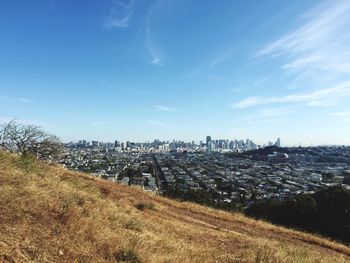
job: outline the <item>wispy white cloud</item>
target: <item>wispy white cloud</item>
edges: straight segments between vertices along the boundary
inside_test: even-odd
[[[110,81],[105,79],[101,79],[100,82],[101,83],[105,85],[111,86],[116,84]]]
[[[288,115],[292,112],[291,110],[283,108],[269,108],[265,109],[262,109],[258,115],[259,118],[270,118],[283,116]]]
[[[282,60],[281,69],[294,78],[293,90],[296,86],[303,88],[304,92],[278,96],[270,96],[266,97],[256,96],[249,97],[231,105],[232,108],[245,108],[260,105],[291,103],[302,103],[312,106],[327,106],[334,105],[342,99],[350,96],[350,35],[349,31],[350,25],[350,1],[332,0],[326,0],[304,14],[298,21],[302,25],[273,42],[267,45],[256,53],[256,57],[275,59],[277,57]],[[317,89],[304,86],[311,81]],[[324,88],[326,84],[329,88]]]
[[[51,123],[44,121],[33,120],[18,118],[16,117],[0,116],[0,124],[7,123],[14,120],[19,123],[29,125],[34,125],[42,127],[48,127],[52,125]]]
[[[286,117],[292,113],[293,113],[293,111],[287,108],[266,108],[259,111],[254,114],[241,117],[237,119],[238,121],[245,122],[255,122],[253,123],[259,122],[263,122],[278,121],[285,120]]]
[[[21,102],[26,103],[34,103],[34,101],[27,98],[17,97],[16,97],[0,96],[0,100],[13,101]]]
[[[160,127],[173,131],[178,131],[178,129],[177,128],[167,124],[166,123],[154,120],[148,120],[148,123],[151,125]]]
[[[282,103],[305,103],[311,106],[327,106],[336,103],[340,99],[350,96],[350,81],[347,81],[335,86],[329,88],[321,89],[309,92],[299,93],[284,96],[264,97],[250,97],[238,102],[231,105],[232,108],[245,108],[253,106],[262,105]]]
[[[129,23],[134,11],[134,1],[130,0],[131,1],[124,1],[114,0],[111,7],[109,11],[109,13],[103,25],[104,28],[124,28],[129,26]]]
[[[330,0],[322,2],[314,8],[303,15],[301,20],[305,23],[295,30],[287,34],[276,41],[269,44],[257,52],[256,56],[282,57],[286,62],[280,68],[296,74],[304,74],[305,71],[312,72],[317,75],[324,74],[332,74],[333,79],[340,75],[350,73],[350,36],[349,32],[350,24],[350,1],[338,0]]]
[[[155,105],[155,108],[160,111],[173,112],[177,111],[175,110],[177,109],[166,106],[160,105]]]
[[[229,133],[241,133],[246,131],[246,129],[244,128],[236,127],[232,127],[228,129]]]
[[[146,35],[145,41],[145,45],[146,49],[149,54],[151,58],[150,63],[157,66],[162,66],[164,61],[163,62],[164,57],[163,53],[160,48],[159,45],[155,44],[155,41],[153,37],[151,37],[151,33],[148,32],[151,32],[147,30]]]
[[[218,74],[209,73],[207,77],[208,77],[209,80],[214,81],[221,81],[225,80],[225,78],[217,75]]]
[[[236,88],[232,88],[231,90],[234,94],[235,93],[239,92],[243,90],[243,87],[234,87]]]
[[[151,64],[158,65],[158,66],[162,65],[162,63],[159,57],[158,56],[154,56],[154,57],[151,62]]]
[[[332,113],[331,116],[335,116],[346,117],[350,117],[350,112],[335,112],[337,113]]]
[[[156,41],[149,27],[149,25],[147,25],[147,27],[145,35],[145,47],[150,57],[150,62],[152,65],[161,66],[163,65],[163,60],[164,56],[159,45],[160,44],[156,44]]]
[[[256,79],[253,84],[254,87],[258,87],[262,86],[266,84],[270,78],[271,77],[261,77],[263,78]]]
[[[145,26],[145,47],[151,58],[150,63],[157,66],[162,66],[164,63],[164,53],[161,46],[157,41],[154,35],[154,31],[152,29],[152,23],[160,14],[167,2],[167,0],[157,0],[152,4],[146,17]]]
[[[26,103],[33,103],[33,101],[29,99],[23,98],[16,98],[18,101]]]
[[[109,122],[105,121],[96,121],[94,122],[90,122],[90,125],[97,126],[104,126],[109,125]]]
[[[224,63],[231,59],[233,55],[233,51],[232,48],[228,49],[227,48],[222,51],[222,52],[218,54],[210,61],[209,66],[210,68],[215,67]]]
[[[331,113],[330,116],[338,118],[343,121],[350,122],[350,111],[346,112],[339,112]]]

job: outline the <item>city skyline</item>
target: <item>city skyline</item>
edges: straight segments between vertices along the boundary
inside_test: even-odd
[[[157,138],[163,140],[204,141],[209,133],[213,138],[242,139],[250,138],[258,144],[262,145],[281,137],[285,146],[334,145],[350,145],[350,68],[349,1],[323,1],[311,0],[283,1],[273,0],[261,2],[253,1],[187,1],[163,0],[159,1],[109,0],[94,2],[57,0],[31,2],[25,1],[0,1],[1,40],[0,45],[0,124],[16,118],[23,122],[41,126],[49,132],[57,135],[65,142],[83,139],[103,141],[151,141]]]

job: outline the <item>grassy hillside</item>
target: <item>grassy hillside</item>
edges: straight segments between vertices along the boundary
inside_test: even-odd
[[[239,214],[232,214],[189,203],[182,203],[144,192],[137,189],[112,183],[84,174],[71,172],[56,166],[49,165],[0,152],[0,262],[165,262],[310,262],[350,262],[350,248],[340,244],[318,237],[247,218]]]

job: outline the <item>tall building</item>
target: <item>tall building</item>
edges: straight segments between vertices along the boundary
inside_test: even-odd
[[[208,149],[211,151],[215,150],[216,146],[214,141],[209,141]]]
[[[91,145],[95,147],[97,147],[101,144],[97,141],[91,141]]]
[[[206,145],[209,149],[210,142],[212,141],[211,136],[207,136],[206,139]]]
[[[280,147],[281,147],[281,141],[279,137],[275,143],[275,146]]]

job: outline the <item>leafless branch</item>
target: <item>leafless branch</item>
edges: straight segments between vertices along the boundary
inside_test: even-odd
[[[28,125],[20,123],[15,120],[11,120],[10,122],[2,124],[0,127],[0,148],[4,149],[4,150],[21,154],[34,154],[37,158],[46,159],[53,159],[57,157],[61,152],[62,148],[61,143],[57,137],[49,134],[45,132],[38,126],[32,125]]]

